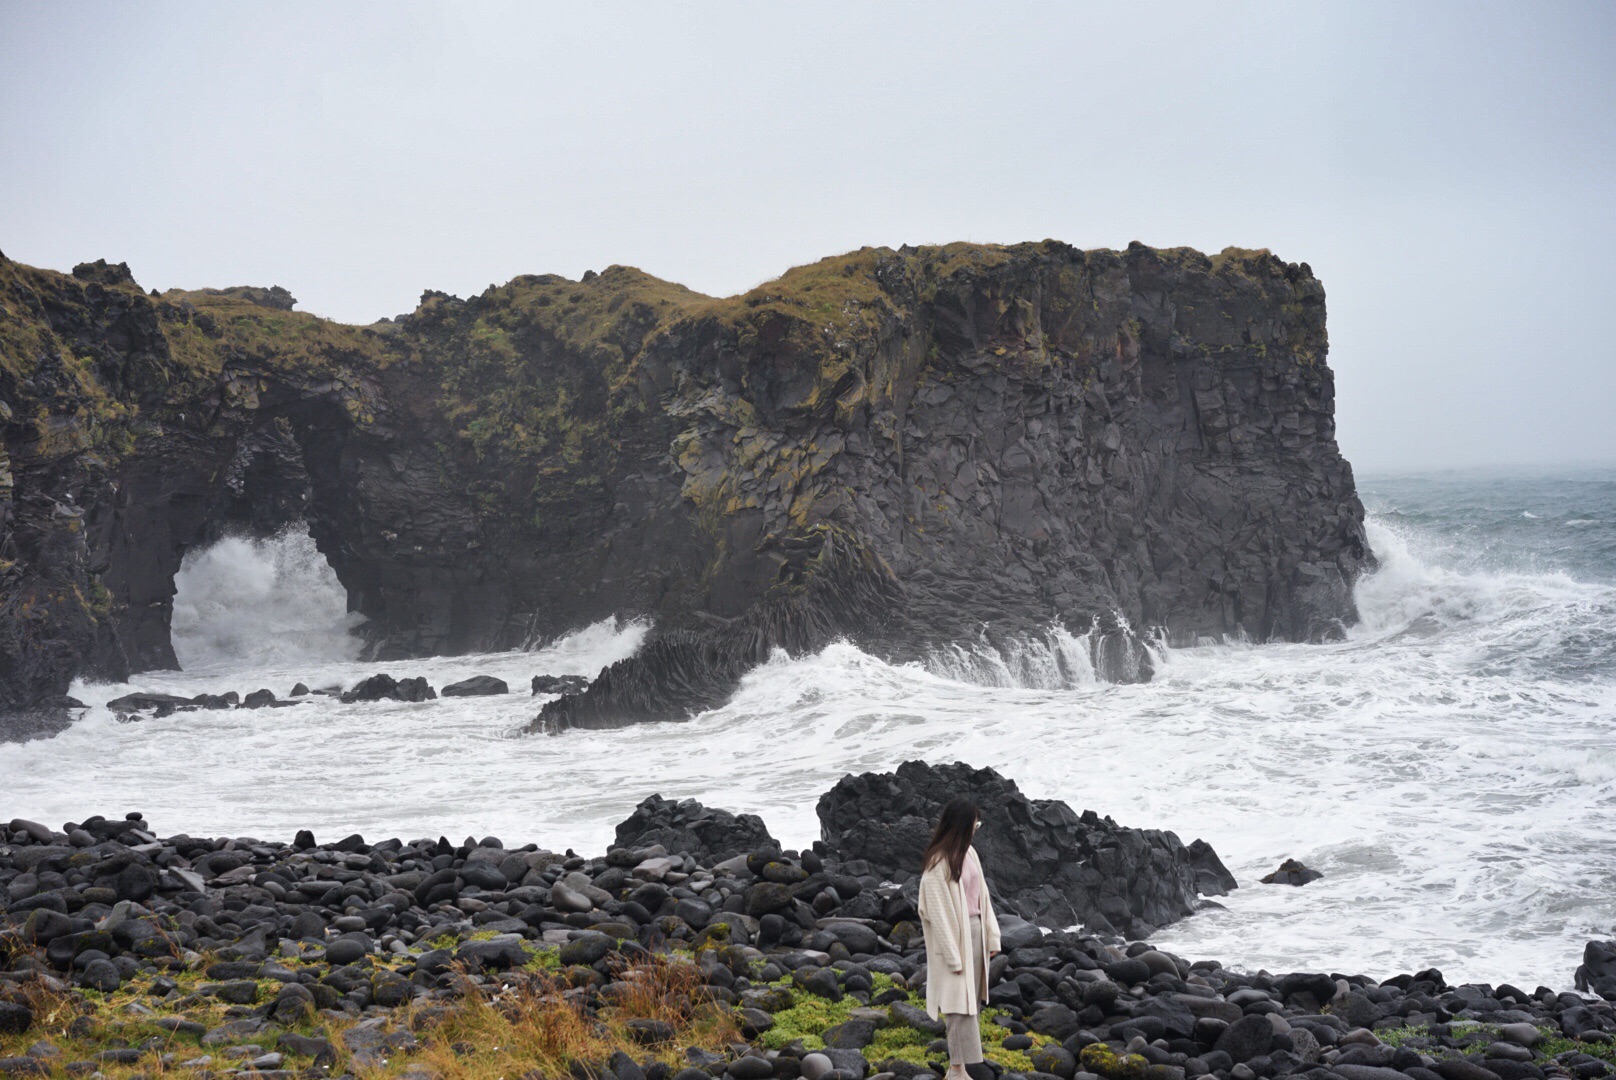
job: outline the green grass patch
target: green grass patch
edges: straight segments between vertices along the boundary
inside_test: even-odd
[[[766,985],[791,995],[791,1007],[773,1013],[775,1024],[757,1040],[765,1047],[778,1050],[798,1040],[809,1051],[824,1049],[823,1032],[850,1019],[854,1009],[864,1007],[864,1003],[849,995],[836,1003],[794,987],[790,975]],[[938,1059],[925,1048],[938,1037],[902,1024],[893,1024],[877,1029],[871,1044],[863,1051],[872,1062],[894,1058],[921,1064]],[[1014,1033],[996,1022],[1005,1014],[999,1009],[990,1007],[980,1010],[978,1017],[984,1056],[1011,1071],[1031,1071],[1033,1067],[1027,1051],[1005,1049],[1003,1041]],[[888,975],[872,973],[872,999],[897,986]],[[906,989],[907,1002],[917,1008],[924,1008],[924,994]],[[1035,1048],[1055,1042],[1047,1036],[1029,1033]]]

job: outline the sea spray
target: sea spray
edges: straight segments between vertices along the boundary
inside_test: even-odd
[[[286,838],[305,826],[325,835],[502,835],[602,852],[635,803],[652,792],[761,815],[790,847],[818,837],[814,800],[847,771],[889,770],[909,757],[993,766],[1029,793],[1212,843],[1245,887],[1158,938],[1176,950],[1250,968],[1356,970],[1383,977],[1414,963],[1438,964],[1451,979],[1565,981],[1586,939],[1616,930],[1616,745],[1616,561],[1609,563],[1616,484],[1535,503],[1490,483],[1465,489],[1411,483],[1372,504],[1370,536],[1382,568],[1356,586],[1362,620],[1343,640],[1320,645],[1231,641],[1157,651],[1153,681],[1129,686],[1087,680],[1054,629],[986,657],[966,645],[971,662],[889,664],[845,642],[798,659],[780,655],[749,675],[727,705],[690,721],[548,737],[513,736],[538,709],[525,687],[533,674],[591,674],[637,647],[646,627],[633,621],[601,625],[539,650],[373,664],[331,659],[139,676],[131,686],[77,686],[76,694],[95,703],[135,688],[195,692],[350,683],[379,669],[442,684],[479,673],[507,679],[514,693],[493,698],[343,705],[328,699],[270,713],[201,711],[119,726],[100,708],[55,740],[0,748],[13,812],[59,824],[85,809],[142,809],[169,829]],[[1255,884],[1285,856],[1319,867],[1327,877],[1298,890]]]
[[[357,658],[363,643],[352,632],[364,619],[348,611],[346,592],[304,528],[290,528],[270,538],[227,537],[212,545],[187,552],[175,580],[172,639],[177,659],[185,670],[241,670],[278,662],[349,660]]]

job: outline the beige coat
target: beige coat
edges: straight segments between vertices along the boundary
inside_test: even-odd
[[[967,973],[967,966],[974,966],[969,937],[970,925],[963,888],[952,876],[946,860],[940,860],[921,875],[918,907],[925,939],[927,959],[926,1005],[928,1013],[935,1018],[942,1013],[977,1014],[988,993],[988,975],[985,962],[982,971]],[[1000,949],[1000,932],[984,878],[981,900],[982,954],[985,960]],[[967,850],[966,859],[975,862],[980,872],[980,862],[973,847]],[[973,989],[971,974],[976,975]]]

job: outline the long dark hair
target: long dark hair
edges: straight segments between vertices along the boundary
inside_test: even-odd
[[[978,816],[978,807],[969,797],[956,797],[945,805],[922,860],[922,873],[940,861],[947,861],[954,881],[960,878],[966,854],[970,847]]]

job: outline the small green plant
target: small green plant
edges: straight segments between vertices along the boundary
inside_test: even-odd
[[[1565,1037],[1556,1029],[1548,1027],[1539,1027],[1545,1038],[1534,1049],[1546,1057],[1552,1058],[1567,1052],[1577,1052],[1616,1064],[1616,1042],[1586,1042]]]

